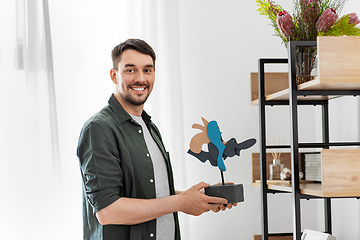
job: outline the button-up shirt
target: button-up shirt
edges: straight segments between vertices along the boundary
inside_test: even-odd
[[[80,135],[77,152],[79,158],[81,173],[83,181],[83,217],[84,239],[91,240],[110,240],[114,239],[135,240],[155,239],[156,235],[156,219],[144,223],[133,225],[101,225],[96,218],[95,213],[113,203],[121,197],[125,197],[143,199],[151,199],[156,198],[153,165],[142,133],[141,126],[134,121],[130,116],[122,107],[113,94],[109,100],[109,104],[96,114],[89,119],[84,125]],[[157,144],[165,158],[171,195],[175,194],[172,171],[168,153],[163,144],[160,133],[155,124],[151,122],[151,117],[143,110],[142,117],[148,128],[154,140]],[[178,220],[177,213],[174,213],[175,225],[175,240],[180,239]]]

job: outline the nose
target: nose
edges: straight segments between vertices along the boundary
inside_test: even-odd
[[[140,71],[139,71],[137,75],[136,73],[135,81],[142,84],[146,82],[146,76],[144,72]]]

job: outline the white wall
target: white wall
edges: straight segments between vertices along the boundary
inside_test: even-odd
[[[225,140],[234,137],[239,141],[259,136],[258,106],[250,106],[250,72],[257,72],[258,58],[287,58],[287,52],[280,39],[272,36],[273,30],[265,16],[259,16],[255,1],[239,1],[233,0],[217,1],[183,0],[179,2],[181,72],[184,96],[184,114],[185,146],[198,131],[191,128],[193,123],[201,123],[200,117],[204,117],[208,120],[217,120]],[[255,146],[242,152],[240,157],[236,157],[226,160],[227,170],[225,174],[225,180],[244,184],[245,192],[245,202],[239,204],[235,209],[218,214],[205,214],[197,218],[189,217],[189,224],[183,233],[186,239],[252,239],[254,234],[261,234],[260,199],[260,189],[251,186],[251,153],[260,151],[257,143]],[[360,235],[357,229],[359,223],[359,200],[342,200],[334,200],[334,234],[341,239],[358,239]],[[331,109],[331,117],[337,120],[331,120],[331,140],[350,137],[352,141],[359,138],[358,99],[346,101],[350,109],[355,109],[354,112],[346,111],[343,102]],[[292,232],[292,216],[291,195],[283,194],[269,195],[269,231],[274,232]],[[303,107],[299,108],[300,141],[321,141],[320,107]],[[285,137],[289,143],[289,112],[287,107],[267,108],[267,138]],[[187,160],[187,181],[189,185],[203,180],[212,183],[220,182],[220,175],[217,169],[188,156]],[[302,201],[302,227],[322,231],[324,230],[323,215],[323,202],[320,200]],[[359,14],[360,1],[350,0],[342,13],[346,13],[355,11]],[[344,121],[351,122],[353,130],[337,131],[337,124]],[[275,2],[292,11],[292,1],[279,0]],[[341,109],[351,116],[345,118],[332,112]],[[344,203],[348,208],[345,213],[341,212],[344,207]],[[269,67],[267,71],[274,71],[275,67]],[[351,219],[344,216],[351,214]]]

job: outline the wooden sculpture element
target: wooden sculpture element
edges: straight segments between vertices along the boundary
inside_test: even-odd
[[[200,161],[205,163],[208,160],[212,166],[217,166],[222,171],[226,171],[226,167],[224,161],[227,157],[240,156],[240,151],[251,147],[256,143],[256,139],[252,138],[239,143],[233,138],[226,142],[222,141],[221,132],[216,121],[209,122],[203,118],[202,119],[204,126],[197,124],[193,124],[192,128],[199,129],[202,131],[193,137],[190,142],[190,148],[188,151],[189,154],[199,159]],[[202,146],[205,144],[209,145],[208,146],[208,152],[202,150]]]

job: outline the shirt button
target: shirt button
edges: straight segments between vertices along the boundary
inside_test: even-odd
[[[150,237],[153,238],[154,236],[154,234],[152,233],[150,233]]]
[[[152,179],[150,179],[150,183],[153,183],[155,181]]]
[[[141,134],[142,132],[142,130],[137,130],[139,131],[137,132]]]
[[[148,158],[150,156],[148,152],[146,155]]]

